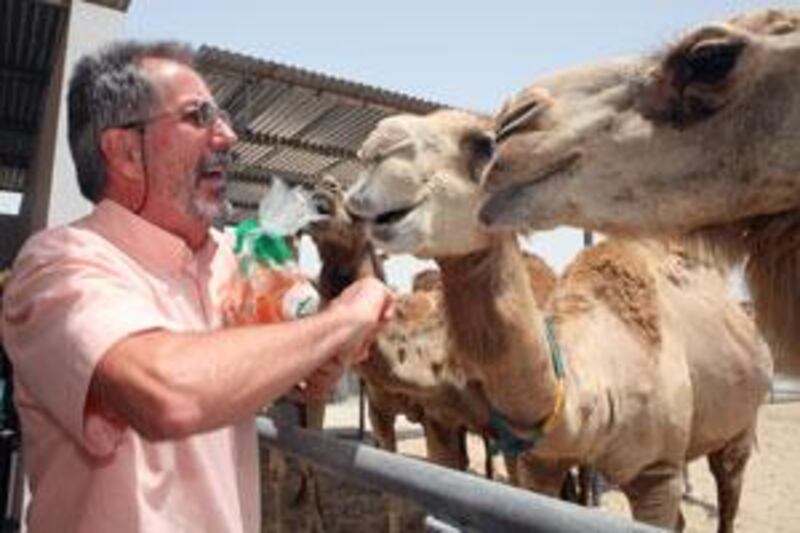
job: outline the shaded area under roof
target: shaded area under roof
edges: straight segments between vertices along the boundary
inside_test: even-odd
[[[130,0],[85,0],[88,2],[93,3],[114,9],[121,11],[127,11],[129,7]]]
[[[445,105],[359,83],[203,45],[198,52],[197,67],[203,74],[219,104],[231,114],[240,141],[235,149],[236,161],[230,174],[229,197],[234,206],[246,212],[255,207],[272,175],[280,176],[290,180],[310,180],[326,174],[334,177],[347,187],[362,169],[355,154],[366,136],[382,118],[399,113],[428,113]]]
[[[0,190],[21,192],[25,189],[26,176],[36,144],[44,101],[51,74],[54,54],[65,27],[67,9],[60,4],[28,0],[1,0],[0,5]]]

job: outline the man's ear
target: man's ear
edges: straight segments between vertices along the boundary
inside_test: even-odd
[[[109,173],[114,173],[125,179],[140,180],[143,173],[142,162],[142,136],[134,129],[110,128],[101,133],[100,145],[103,156],[106,162],[106,167]]]

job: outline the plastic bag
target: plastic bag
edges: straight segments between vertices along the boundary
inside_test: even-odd
[[[236,251],[243,280],[243,302],[237,323],[266,323],[297,319],[312,314],[319,309],[320,299],[318,292],[300,271],[286,237],[293,235],[312,222],[325,218],[317,213],[309,194],[298,187],[289,187],[281,179],[273,178],[272,185],[259,204],[258,219],[246,219],[236,227]]]
[[[258,218],[261,228],[266,232],[284,237],[294,235],[311,223],[327,218],[327,216],[319,214],[315,208],[313,200],[309,192],[300,187],[290,187],[282,180],[278,178],[273,178],[271,187],[259,203]]]

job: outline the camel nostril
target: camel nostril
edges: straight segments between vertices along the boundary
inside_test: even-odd
[[[507,164],[501,160],[496,158],[489,163],[481,176],[480,185],[485,191],[492,191],[498,189],[501,184],[501,179],[499,176],[507,170]]]

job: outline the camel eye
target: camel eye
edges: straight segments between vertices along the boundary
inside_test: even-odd
[[[462,142],[462,148],[467,155],[470,161],[470,171],[474,181],[478,182],[482,170],[488,163],[494,155],[496,146],[493,136],[483,131],[475,131],[468,134]]]
[[[484,133],[476,133],[469,137],[468,140],[470,146],[470,150],[474,157],[484,160],[489,160],[494,155],[495,147],[495,142],[492,136]]]
[[[675,80],[679,86],[685,86],[692,83],[714,84],[723,81],[735,67],[738,59],[745,46],[745,42],[740,40],[724,40],[717,39],[698,43],[688,51],[681,61],[676,65]]]

